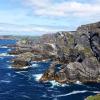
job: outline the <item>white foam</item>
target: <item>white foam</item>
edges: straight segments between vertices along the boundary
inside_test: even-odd
[[[100,91],[92,91],[85,90],[81,91],[73,91],[69,93],[66,94],[56,95],[53,97],[63,97],[72,95],[76,94],[89,92],[99,94],[100,92]]]
[[[20,95],[23,97],[27,99],[31,99],[32,98],[26,95]]]
[[[10,55],[7,53],[2,53],[0,54],[1,58],[3,56],[10,56],[14,57],[16,55]]]
[[[32,68],[33,66],[34,68],[39,66],[37,65],[39,64],[32,64]]]
[[[75,84],[81,85],[83,84],[79,81],[75,81],[77,82]]]
[[[11,49],[9,49],[6,51],[11,51]]]
[[[33,76],[37,82],[38,81],[39,81],[43,74],[34,74]]]
[[[27,69],[31,66],[26,66],[18,68],[18,69],[25,70],[23,69]],[[17,69],[15,66],[15,68],[11,66],[8,66],[9,69],[13,68],[11,69]]]
[[[10,83],[12,81],[6,80],[1,80],[0,82],[3,83]]]
[[[6,46],[0,46],[0,48],[9,48]]]
[[[19,68],[21,69],[28,69],[30,67],[28,66],[24,66],[24,67]]]
[[[0,56],[7,56],[9,54],[5,53],[1,53]]]
[[[52,86],[51,88],[54,88],[56,86],[62,86],[60,87],[70,86],[66,84],[61,84],[57,82],[54,80],[49,82],[53,85]]]
[[[7,67],[10,69],[13,67],[9,66]]]
[[[100,91],[90,91],[97,94],[100,94]]]
[[[41,61],[46,62],[48,60],[43,60]]]
[[[87,90],[82,90],[84,91],[73,91],[69,93],[65,94],[57,95],[54,97],[62,97],[71,95],[76,94],[88,92]]]

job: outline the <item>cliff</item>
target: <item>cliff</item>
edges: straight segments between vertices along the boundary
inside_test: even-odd
[[[57,82],[64,83],[70,83],[78,81],[85,82],[100,82],[100,22],[96,22],[98,23],[86,24],[88,25],[83,25],[77,28],[77,32],[76,30],[75,34],[70,34],[70,32],[59,32],[55,34],[55,43],[54,43],[56,47],[56,53],[57,53],[56,57],[56,61],[59,61],[60,64],[63,64],[58,68],[55,66],[59,63],[56,63],[54,66],[54,63],[52,64],[51,65],[46,72],[45,72],[40,80],[40,81],[44,82],[42,81],[56,80]],[[59,70],[55,70],[57,69],[61,69]]]
[[[16,68],[16,63],[18,64],[17,68],[19,68],[18,66],[21,64],[20,68],[26,66],[24,65],[28,65],[26,61],[19,59],[18,58],[20,58],[20,53],[21,55],[21,57],[26,59],[27,57],[23,54],[30,54],[26,52],[30,52],[35,55],[32,55],[30,61],[39,61],[51,59],[52,61],[51,65],[49,67],[44,73],[42,77],[40,79],[41,82],[47,81],[54,80],[60,83],[73,83],[77,81],[84,82],[100,82],[100,22],[96,22],[98,23],[86,24],[88,25],[83,25],[77,28],[78,29],[74,32],[58,32],[54,34],[46,34],[41,37],[37,40],[35,40],[39,42],[35,42],[34,46],[31,41],[31,44],[29,39],[27,42],[18,42],[21,43],[17,46],[19,46],[16,51],[14,51],[10,54],[14,54],[12,53],[19,55],[14,61],[13,63]],[[30,46],[28,45],[27,47],[27,44],[30,44]],[[57,66],[59,64],[62,66]],[[20,46],[24,45],[23,46],[23,47]],[[30,56],[28,57],[29,59],[30,57]],[[19,64],[17,63],[20,62]],[[22,62],[23,64],[20,63]],[[27,64],[24,64],[25,63]]]

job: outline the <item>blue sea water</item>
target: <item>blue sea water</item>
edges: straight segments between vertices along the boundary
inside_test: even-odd
[[[57,83],[58,82],[53,81],[46,83],[41,83],[38,81],[42,74],[49,66],[51,62],[50,61],[46,62],[33,62],[33,64],[31,68],[27,70],[21,71],[16,71],[12,69],[11,68],[11,63],[10,61],[14,56],[7,55],[7,51],[8,53],[10,49],[11,51],[11,48],[2,48],[1,46],[0,51],[0,86],[0,100],[85,100],[83,99],[90,95],[94,95],[98,93],[100,93],[100,84],[78,84],[80,83],[72,84],[66,84],[62,85]],[[0,40],[0,44],[12,44],[16,42],[14,40],[13,43],[11,39],[11,43],[9,39],[9,42],[4,40],[5,41],[1,40],[3,41]],[[4,54],[6,55],[1,55]]]
[[[16,40],[11,40],[7,39],[9,40],[4,40],[0,39],[0,45],[6,45],[15,44],[16,42]]]

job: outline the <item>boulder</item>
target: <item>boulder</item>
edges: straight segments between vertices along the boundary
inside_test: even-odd
[[[41,82],[50,81],[50,80],[54,80],[55,71],[56,65],[55,67],[56,63],[57,62],[53,62],[53,64],[52,62],[49,68],[49,69],[46,70],[40,79]]]
[[[13,65],[12,63],[12,68],[17,69],[15,70],[20,70],[29,68],[31,64],[30,62],[21,60],[14,60]]]
[[[27,53],[23,53],[17,56],[17,58],[15,58],[12,60],[13,64],[12,62],[12,67],[16,69],[23,69],[28,68],[31,64],[31,60],[33,56],[33,54],[29,52],[25,52]]]

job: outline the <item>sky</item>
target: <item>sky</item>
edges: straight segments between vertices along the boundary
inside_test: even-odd
[[[36,35],[40,35],[48,33],[54,33],[60,31],[73,31],[77,29],[77,27],[83,24],[86,24],[100,21],[100,0],[0,0],[0,35]]]

